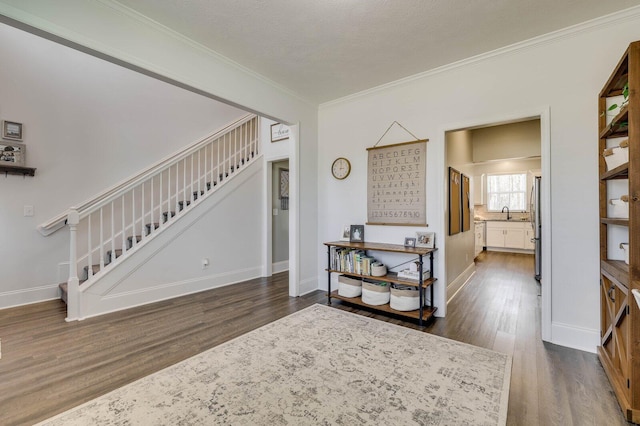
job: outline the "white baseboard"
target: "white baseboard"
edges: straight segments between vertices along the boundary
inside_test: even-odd
[[[487,247],[486,250],[487,251],[501,252],[514,253],[525,254],[529,254],[533,255],[535,251],[525,249],[509,248],[491,247]]]
[[[261,267],[246,269],[218,274],[177,282],[148,287],[120,293],[104,295],[90,294],[84,294],[82,310],[84,314],[80,319],[84,319],[148,304],[231,285],[250,280],[261,276]]]
[[[287,260],[285,261],[277,262],[272,264],[272,274],[283,272],[289,270],[289,261]]]
[[[446,289],[447,305],[458,292],[466,283],[469,279],[475,272],[475,262],[472,262],[465,270],[448,285]]]
[[[50,300],[59,299],[60,297],[58,286],[59,285],[55,284],[26,289],[11,291],[0,293],[0,309],[3,309],[37,303]]]
[[[600,335],[599,330],[582,328],[556,322],[552,322],[552,336],[551,343],[576,349],[592,353],[596,353],[597,347],[599,344]]]
[[[318,277],[314,277],[306,279],[300,281],[299,290],[299,296],[303,296],[307,294],[311,293],[319,289],[317,285],[318,283]]]

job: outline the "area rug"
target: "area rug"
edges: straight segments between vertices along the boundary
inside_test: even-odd
[[[321,305],[314,305],[130,384],[41,423],[45,425],[209,425],[213,424],[250,425],[499,425],[506,423],[511,366],[511,358],[507,355]]]

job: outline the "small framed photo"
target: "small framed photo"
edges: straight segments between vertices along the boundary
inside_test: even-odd
[[[0,165],[9,166],[25,166],[25,161],[26,149],[25,145],[21,144],[15,144],[7,142],[0,142]]]
[[[349,225],[345,225],[342,227],[340,241],[350,241],[351,230],[351,226]]]
[[[271,142],[275,142],[283,140],[289,139],[290,128],[286,125],[279,123],[271,125]]]
[[[350,225],[350,236],[349,241],[352,242],[364,242],[364,225]]]
[[[6,120],[2,120],[2,138],[12,140],[19,141],[23,141],[23,124],[21,123]]]
[[[416,247],[430,248],[431,249],[435,247],[435,232],[416,232]]]
[[[410,237],[405,237],[404,242],[404,246],[406,247],[415,248],[416,246],[416,238]]]

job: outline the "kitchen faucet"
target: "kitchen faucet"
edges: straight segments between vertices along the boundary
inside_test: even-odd
[[[506,208],[507,211],[507,220],[510,220],[511,219],[510,212],[508,206],[504,206],[502,209],[502,213],[504,213]]]

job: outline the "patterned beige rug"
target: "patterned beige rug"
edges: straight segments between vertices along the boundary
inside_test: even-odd
[[[41,423],[48,425],[204,425],[219,424],[242,425],[457,425],[501,425],[506,423],[511,366],[511,358],[507,355],[461,343],[321,305],[314,305],[119,389]]]

